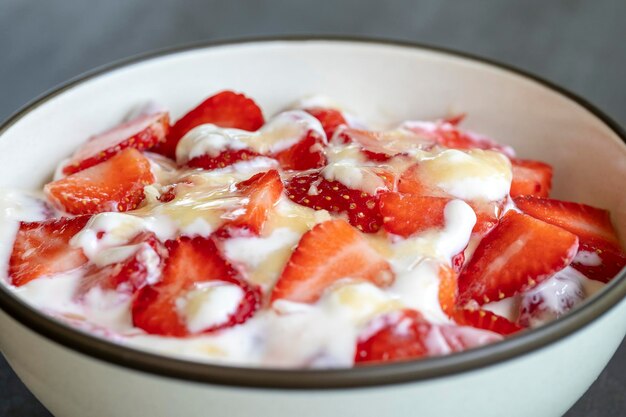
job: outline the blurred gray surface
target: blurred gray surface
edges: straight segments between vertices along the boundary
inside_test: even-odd
[[[141,52],[198,41],[266,35],[297,34],[341,34],[374,36],[422,42],[466,51],[505,62],[541,75],[589,99],[621,124],[626,126],[626,85],[624,78],[626,63],[626,0],[478,1],[391,1],[364,0],[326,2],[320,1],[210,1],[112,0],[108,1],[0,0],[0,119],[4,119],[28,101],[55,85],[94,67]],[[626,416],[626,343],[623,343],[608,367],[585,395],[565,416],[570,417]],[[25,417],[50,415],[26,389],[0,356],[0,417]]]

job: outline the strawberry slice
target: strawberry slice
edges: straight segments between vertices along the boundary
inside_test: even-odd
[[[592,245],[585,243],[581,243],[577,254],[572,263],[572,267],[579,271],[588,278],[605,283],[611,281],[626,265],[626,253],[615,246],[611,245]]]
[[[393,274],[389,263],[377,252],[370,245],[356,230],[343,220],[331,220],[317,225],[303,235],[297,247],[291,256],[272,292],[271,300],[284,299],[297,302],[312,303],[319,299],[325,289],[339,280],[346,278],[368,281],[382,287],[389,285],[393,280]]]
[[[243,290],[244,295],[235,312],[229,315],[225,321],[203,329],[197,333],[208,333],[240,324],[249,319],[260,306],[261,296],[260,290],[240,278],[234,268],[222,258],[218,249],[212,240],[200,237],[193,238],[183,237],[173,241],[166,242],[169,254],[164,267],[161,281],[153,285],[145,286],[138,291],[133,301],[132,308],[133,324],[151,334],[179,337],[184,337],[193,333],[188,330],[185,320],[178,311],[177,300],[203,283],[225,283],[237,285]]]
[[[469,201],[468,203],[474,211],[476,215],[476,223],[472,231],[474,234],[485,235],[497,225],[503,213],[505,204],[505,200],[499,201]]]
[[[80,216],[72,218],[67,217],[37,222],[22,222],[17,233],[10,258],[8,272],[11,283],[16,286],[22,286],[35,279],[44,276],[48,276],[68,271],[79,267],[86,263],[87,259],[81,249],[70,247],[69,240],[85,226],[91,216]]]
[[[150,163],[140,152],[132,148],[127,148],[104,162],[45,185],[45,191],[52,201],[60,208],[71,214],[93,214],[108,211],[127,211],[136,208],[144,198],[143,187],[154,182],[154,177],[150,169]]]
[[[578,248],[578,238],[573,234],[558,227],[514,211],[509,211],[492,231],[482,239],[471,258],[459,276],[459,302],[462,307],[473,299],[480,305],[514,295],[531,289],[568,265],[574,257]]]
[[[308,170],[322,167],[326,164],[327,160],[324,149],[326,142],[319,134],[311,130],[307,134],[301,141],[289,148],[271,155],[274,158],[279,162],[282,169],[287,170]]]
[[[185,115],[174,124],[166,140],[153,149],[156,152],[171,158],[175,160],[176,147],[181,138],[189,131],[198,125],[211,123],[221,127],[230,128],[235,128],[250,131],[256,131],[265,123],[261,110],[255,102],[244,95],[226,90],[211,96]]]
[[[144,286],[155,282],[159,279],[163,261],[167,256],[167,250],[152,232],[145,232],[138,235],[129,242],[128,247],[136,246],[135,251],[126,259],[121,262],[106,266],[102,268],[94,268],[82,278],[76,292],[77,297],[81,298],[93,288],[98,287],[107,290],[113,290],[130,295]]]
[[[238,183],[235,187],[248,199],[243,213],[236,218],[228,222],[224,225],[219,233],[220,237],[225,237],[240,233],[234,230],[247,231],[255,235],[259,235],[271,209],[275,206],[282,194],[284,187],[279,173],[275,170],[271,170],[264,173],[257,174],[245,181]]]
[[[452,317],[456,310],[456,306],[458,290],[457,273],[452,268],[442,265],[439,269],[439,286],[438,297],[441,308],[444,313],[450,317]]]
[[[378,205],[378,195],[371,195],[359,190],[350,189],[338,181],[329,181],[319,174],[313,174],[303,174],[293,177],[286,185],[286,192],[289,198],[298,204],[318,210],[324,209],[334,213],[348,213],[349,223],[366,233],[375,233],[381,228],[382,218]]]
[[[519,308],[520,312],[518,319],[518,323],[522,326],[527,327],[534,327],[556,319],[564,315],[577,305],[584,300],[585,296],[584,290],[579,280],[565,274],[558,274],[537,287],[524,294]]]
[[[512,169],[512,182],[510,192],[511,197],[515,197],[523,195],[531,195],[539,197],[548,197],[551,189],[552,178],[553,170],[551,166],[540,161],[516,159],[511,159]]]
[[[319,107],[314,107],[305,109],[306,113],[307,112],[320,121],[321,124],[329,142],[333,137],[335,132],[339,126],[348,124],[346,120],[341,112],[335,109]]]
[[[220,169],[234,164],[241,161],[245,161],[253,158],[259,156],[259,154],[250,150],[245,149],[241,150],[229,150],[222,152],[218,156],[213,156],[206,154],[192,159],[186,164],[190,167],[195,168],[201,168],[207,170]]]
[[[121,124],[107,131],[92,137],[80,148],[75,152],[70,161],[63,169],[64,174],[69,175],[93,166],[109,159],[124,149],[133,148],[140,150],[148,149],[155,146],[164,140],[169,131],[169,115],[166,111],[152,114],[141,115],[130,121]]]
[[[432,330],[432,325],[418,312],[414,310],[403,310],[376,318],[370,327],[377,329],[372,335],[367,333],[359,338],[356,348],[354,361],[358,364],[397,361],[404,361],[423,357],[429,354],[428,338]]]
[[[583,244],[604,246],[611,245],[620,249],[620,244],[616,232],[611,223],[610,213],[606,210],[578,203],[528,196],[514,198],[515,203],[520,210],[527,214],[543,221],[560,227],[577,235]]]
[[[509,335],[517,332],[523,330],[523,328],[505,318],[487,310],[477,309],[459,309],[454,313],[453,318],[459,325],[468,326],[489,331],[503,335]]]
[[[381,214],[383,218],[383,226],[387,232],[406,237],[435,228],[442,228],[444,225],[444,209],[450,199],[438,197],[432,197],[388,192],[380,195],[380,200],[379,205]]]

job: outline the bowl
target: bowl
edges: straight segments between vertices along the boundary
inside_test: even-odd
[[[132,108],[152,98],[170,108],[174,119],[205,97],[220,89],[237,89],[255,98],[268,115],[301,97],[319,93],[331,96],[365,118],[377,122],[432,118],[463,111],[469,115],[464,125],[515,147],[520,156],[544,160],[555,167],[555,197],[596,205],[610,210],[620,235],[626,236],[626,193],[620,193],[626,174],[626,135],[617,125],[588,102],[548,82],[506,66],[456,52],[405,43],[366,40],[318,39],[271,39],[207,44],[156,53],[110,65],[74,80],[41,97],[10,118],[0,129],[0,187],[36,189],[49,179],[57,163],[68,155],[91,133],[115,124]],[[563,318],[495,344],[452,355],[402,363],[333,370],[254,369],[203,364],[136,350],[85,334],[32,309],[0,284],[0,348],[15,372],[43,404],[56,416],[198,416],[202,415],[343,416],[528,416],[560,416],[584,393],[610,359],[626,333],[626,271],[622,273],[601,291]]]

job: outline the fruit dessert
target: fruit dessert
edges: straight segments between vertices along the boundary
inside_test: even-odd
[[[151,105],[109,130],[90,137],[66,160],[61,162],[53,179],[38,193],[4,190],[2,196],[7,286],[29,304],[81,330],[131,347],[197,360],[245,366],[286,367],[347,367],[444,355],[498,341],[560,317],[598,291],[624,268],[626,258],[606,209],[551,199],[552,168],[547,163],[517,158],[511,148],[460,128],[461,116],[432,121],[407,121],[395,127],[372,129],[356,117],[319,99],[305,101],[268,119],[252,98],[226,90],[207,99],[172,124],[168,112]]]

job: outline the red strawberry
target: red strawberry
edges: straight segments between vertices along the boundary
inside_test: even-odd
[[[301,141],[287,149],[276,153],[270,156],[276,159],[284,170],[305,170],[323,167],[327,162],[324,149],[326,143],[322,137],[314,131],[310,130],[307,134]]]
[[[617,275],[626,265],[626,253],[617,247],[612,245],[592,245],[585,243],[581,243],[577,254],[572,263],[572,267],[579,271],[588,278],[607,283]]]
[[[506,318],[487,310],[476,309],[472,310],[468,309],[459,309],[454,314],[454,319],[459,325],[468,326],[489,331],[503,335],[510,335],[524,329]]]
[[[404,310],[385,315],[374,320],[370,327],[374,327],[376,331],[372,334],[367,334],[359,338],[354,359],[356,364],[398,361],[402,361],[420,358],[428,355],[430,350],[428,340],[433,326],[418,312],[414,310]]]
[[[11,283],[16,286],[22,286],[39,277],[52,275],[68,271],[79,267],[86,263],[87,259],[80,248],[74,248],[69,245],[70,239],[83,228],[89,219],[89,216],[78,216],[80,217],[54,219],[38,222],[22,222],[18,231],[10,258],[8,272]]]
[[[432,197],[388,192],[380,195],[380,200],[379,205],[381,214],[383,218],[383,226],[386,231],[405,237],[420,233],[433,228],[442,228],[444,225],[444,209],[450,199],[438,197]]]
[[[553,171],[551,166],[542,162],[531,160],[511,159],[513,177],[510,191],[510,195],[513,197],[524,195],[531,195],[539,197],[548,197],[551,189],[552,175]]]
[[[476,223],[472,231],[474,233],[483,235],[486,234],[498,224],[499,220],[503,213],[505,202],[504,200],[500,201],[472,201],[468,202],[476,214]]]
[[[217,169],[226,167],[241,161],[245,161],[253,158],[259,156],[259,154],[250,150],[244,149],[242,150],[227,150],[214,157],[207,154],[191,159],[187,164],[189,167],[198,168],[209,170]]]
[[[164,140],[169,131],[169,116],[167,112],[159,112],[157,113],[140,115],[132,120],[121,124],[107,131],[92,137],[80,148],[75,152],[70,162],[63,169],[63,173],[67,175],[75,173],[105,161],[126,148],[134,148],[138,150],[143,150],[153,147]]]
[[[453,270],[457,273],[459,273],[462,269],[465,262],[465,255],[464,251],[462,251],[452,257],[451,262]]]
[[[201,333],[207,333],[241,324],[251,317],[259,307],[261,298],[260,290],[239,278],[234,268],[226,261],[221,256],[213,240],[200,237],[192,238],[183,237],[173,241],[168,241],[166,245],[169,251],[169,256],[166,261],[162,276],[162,280],[156,284],[142,287],[136,295],[132,305],[132,312],[133,324],[151,334],[167,336],[184,337],[190,335],[183,318],[178,314],[176,302],[198,284],[210,282],[220,282],[238,285],[244,292],[244,296],[236,311],[228,317],[227,321],[202,330]]]
[[[267,172],[257,174],[245,181],[239,183],[236,187],[243,195],[247,197],[247,202],[244,212],[236,218],[228,222],[223,228],[220,234],[225,233],[230,236],[233,229],[237,229],[250,231],[252,234],[259,235],[271,209],[275,206],[283,192],[283,184],[279,174],[275,169]]]
[[[141,233],[129,242],[127,246],[137,245],[135,252],[122,262],[117,263],[100,268],[93,268],[81,281],[77,290],[77,297],[81,297],[97,286],[107,290],[116,290],[130,295],[159,276],[163,261],[168,255],[164,245],[159,241],[153,233]],[[150,265],[156,259],[156,265]]]
[[[368,194],[359,190],[350,189],[338,181],[329,181],[319,174],[303,174],[293,177],[286,185],[286,192],[290,199],[299,204],[319,210],[324,209],[334,213],[347,213],[351,224],[366,233],[375,233],[381,228],[382,220],[378,205],[378,196]]]
[[[611,223],[610,213],[606,210],[578,203],[528,196],[514,198],[515,205],[523,212],[543,221],[563,228],[577,235],[582,243],[590,245],[611,245],[619,248],[620,244],[616,233]]]
[[[417,195],[422,196],[445,197],[451,197],[437,186],[427,184],[427,182],[423,180],[419,164],[414,164],[403,172],[398,181],[398,190],[400,193]]]
[[[452,317],[456,310],[456,305],[458,290],[457,273],[452,268],[441,265],[439,269],[439,286],[438,297],[441,308],[444,313],[449,316]]]
[[[45,190],[49,197],[62,209],[71,214],[93,214],[106,211],[128,211],[137,207],[144,197],[143,188],[154,181],[154,177],[150,169],[150,163],[140,152],[132,148],[127,148],[106,161],[46,185]]]
[[[317,225],[303,235],[297,247],[294,251],[273,290],[270,300],[284,299],[292,301],[310,303],[319,299],[325,289],[343,278],[351,278],[359,280],[369,281],[379,286],[387,286],[392,282],[393,276],[390,265],[379,253],[375,251],[361,235],[356,230],[343,220],[332,220]]]
[[[568,231],[514,211],[509,211],[492,231],[482,239],[471,258],[459,276],[459,304],[464,306],[473,299],[480,305],[507,297],[529,290],[568,265],[572,260],[578,247],[578,238]]]
[[[569,277],[563,274],[558,274],[539,286],[525,293],[520,304],[520,313],[518,318],[518,322],[521,326],[528,327],[533,327],[553,320],[562,316],[584,300],[585,294],[581,284],[577,279]]]
[[[347,124],[347,122],[343,115],[340,111],[334,109],[318,107],[312,107],[304,110],[319,120],[323,128],[327,138],[329,140],[332,138],[336,130],[339,126]]]
[[[223,91],[208,98],[176,122],[173,126],[165,142],[157,146],[154,151],[175,159],[176,147],[181,138],[189,131],[198,125],[211,123],[221,127],[230,128],[235,128],[250,131],[254,131],[260,128],[264,123],[262,111],[254,101],[244,95],[229,91]]]

